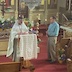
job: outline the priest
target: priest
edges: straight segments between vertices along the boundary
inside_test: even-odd
[[[15,48],[15,44],[16,42],[14,40],[17,34],[18,37],[22,34],[28,33],[28,29],[22,20],[21,16],[20,18],[19,16],[18,20],[17,20],[12,28],[11,33],[9,38],[9,42],[7,52],[7,57],[12,57],[13,61],[19,61],[19,58],[17,56],[18,49]]]

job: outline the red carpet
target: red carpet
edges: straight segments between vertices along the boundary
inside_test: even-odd
[[[48,37],[44,36],[40,39],[42,39],[42,41],[39,45],[39,46],[41,50],[39,56],[38,54],[38,59],[36,60],[32,60],[33,65],[34,63],[35,68],[36,68],[34,72],[67,72],[67,69],[65,64],[57,64],[59,63],[54,64],[50,64],[50,63],[45,61],[47,58],[47,53],[46,49],[47,43],[46,45],[47,38]],[[10,62],[11,60],[3,56],[0,57],[0,62]],[[30,72],[27,70],[23,70],[20,72]]]

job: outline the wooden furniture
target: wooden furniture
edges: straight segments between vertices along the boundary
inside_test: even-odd
[[[64,47],[66,49],[66,53],[68,58],[72,56],[72,23],[70,22],[63,25],[63,26],[60,26],[61,29],[63,29],[63,40],[60,42],[61,44],[61,46],[64,45],[64,43],[66,43],[66,47]],[[61,43],[61,42],[63,42],[63,40],[65,40],[64,43]],[[67,40],[67,41],[66,40]],[[66,43],[67,42],[67,43]]]
[[[70,60],[67,60],[67,72],[72,72],[72,60],[68,61]]]
[[[72,40],[68,39],[66,39],[62,38],[57,44],[57,57],[58,55],[58,50],[60,49],[64,49],[65,51],[66,57],[69,58],[72,56]]]
[[[20,63],[14,62],[9,62],[5,63],[0,63],[0,72],[20,72]]]
[[[72,40],[69,40],[66,48],[67,56],[69,58],[71,58],[72,56]]]
[[[0,39],[0,55],[6,55],[7,50],[8,46],[8,43],[9,39],[5,38],[7,39]]]
[[[27,60],[25,61],[21,56],[20,61],[21,65],[21,69],[24,68],[31,70],[30,71],[30,72],[34,72],[35,68],[31,62],[32,61]]]
[[[32,38],[34,38],[34,41],[32,45],[34,47],[32,48],[33,49],[33,48],[38,48],[34,46],[37,46],[37,36],[35,34],[31,34],[29,35],[28,33],[27,35],[21,35],[20,37],[22,36],[22,38],[20,39],[20,38],[19,39],[17,35],[14,41],[15,42],[14,45],[15,45],[14,47],[15,47],[14,49],[16,48],[17,49],[20,43],[20,54],[19,54],[19,57],[22,57],[20,58],[21,60],[20,61],[21,61],[21,65],[22,67],[30,69],[31,72],[33,72],[35,68],[34,67],[30,60],[34,58],[36,58],[36,55],[37,53],[36,52],[32,54],[35,54],[35,56],[33,58],[29,56],[27,56],[27,54],[29,55],[27,52],[28,51],[28,49],[31,49],[30,41],[31,42]],[[34,49],[33,51],[37,50],[37,49]],[[30,39],[28,39],[30,37]],[[21,39],[23,39],[23,41]],[[22,44],[23,42],[24,44]],[[23,47],[22,45],[24,45]],[[16,59],[16,57],[14,59]],[[31,38],[31,37],[33,37]],[[27,46],[29,46],[27,47]],[[24,54],[24,53],[26,53]],[[23,38],[24,38],[24,39]],[[21,42],[22,41],[22,42]],[[22,44],[22,45],[21,45]],[[25,44],[25,45],[24,45]],[[30,47],[30,48],[29,48]],[[30,53],[31,54],[31,53]],[[28,59],[29,58],[29,59]]]
[[[67,24],[69,23],[65,24],[67,25],[61,26],[60,27],[63,31],[63,38],[65,38],[70,39],[72,36],[72,23]]]
[[[33,72],[35,68],[34,67],[32,63],[28,60],[29,61],[24,61],[24,59],[22,57],[20,60],[20,63],[12,62],[8,63],[0,63],[0,72],[20,72],[18,71],[17,71],[19,67],[18,68],[19,64],[21,63],[20,67],[23,68],[21,67],[27,68],[31,71],[29,72]],[[3,39],[0,39],[0,55],[6,55],[7,50],[8,46],[8,43],[9,39],[7,38]],[[3,66],[5,69],[3,71]],[[11,70],[12,67],[14,70]],[[6,65],[6,69],[5,67]]]
[[[0,55],[6,55],[6,53],[8,46],[9,37],[10,33],[10,29],[4,29],[6,30],[1,30],[0,33]]]
[[[0,39],[0,51],[3,50],[1,51],[6,50],[7,50],[8,44],[8,39]]]
[[[29,72],[33,72],[34,67],[33,66],[31,62],[29,61],[24,61],[23,58],[21,58],[20,63],[14,62],[1,63],[0,64],[0,72],[19,72],[20,67],[23,68],[21,67],[27,68],[31,71]],[[6,55],[8,44],[9,39],[0,39],[0,55]],[[21,66],[20,64],[21,62]]]

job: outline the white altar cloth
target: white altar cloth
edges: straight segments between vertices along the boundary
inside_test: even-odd
[[[26,60],[30,60],[35,58],[36,60],[37,56],[37,38],[36,34],[28,34],[24,35],[20,35],[20,39],[19,46],[20,50],[19,48],[20,52],[19,53],[20,57],[23,57],[25,61]]]

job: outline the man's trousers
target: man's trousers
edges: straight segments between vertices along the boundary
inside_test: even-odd
[[[55,61],[56,59],[56,49],[57,37],[48,37],[48,45],[47,43],[48,47],[47,45],[48,55],[48,59],[52,59],[50,60]]]

